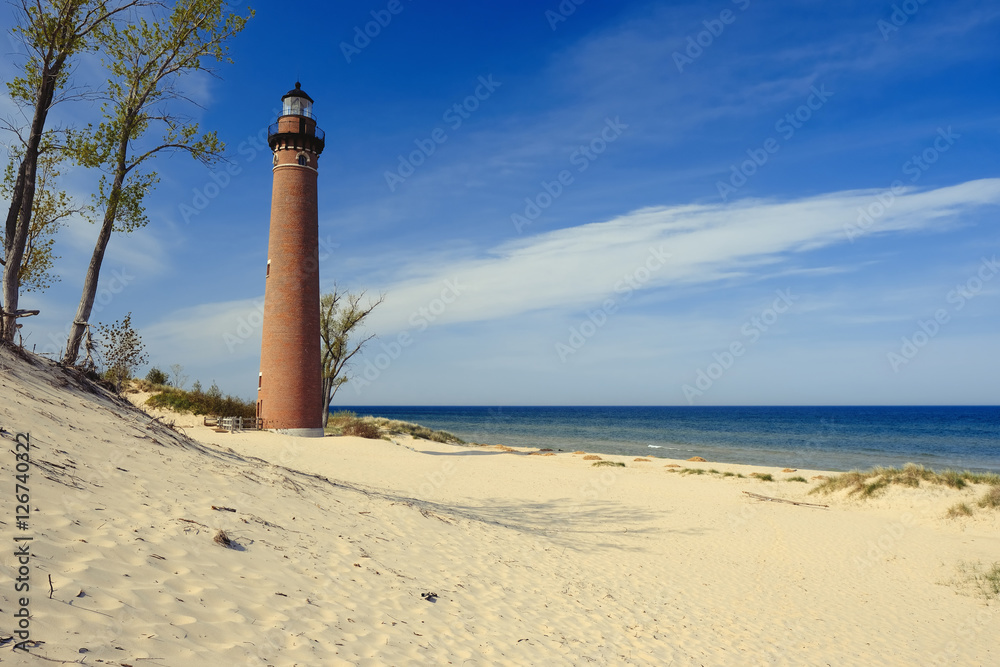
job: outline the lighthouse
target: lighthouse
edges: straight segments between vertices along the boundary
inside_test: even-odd
[[[325,136],[312,113],[313,101],[297,81],[295,88],[282,97],[282,115],[268,129],[268,141],[273,154],[273,177],[260,370],[258,381],[257,413],[263,428],[297,436],[323,437],[321,385],[320,299],[318,255],[318,214],[317,195],[318,159],[324,148]]]

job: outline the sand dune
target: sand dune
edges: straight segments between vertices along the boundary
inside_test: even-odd
[[[998,602],[990,604],[955,585],[958,562],[1000,560],[1000,522],[995,511],[961,519],[945,519],[945,509],[983,489],[895,488],[873,501],[807,495],[811,485],[783,480],[793,475],[769,468],[600,455],[627,466],[597,468],[570,451],[546,457],[488,447],[460,447],[409,438],[388,442],[353,438],[295,439],[267,433],[218,434],[189,419],[183,435],[40,359],[31,365],[0,349],[0,425],[4,430],[2,525],[7,536],[32,535],[30,586],[32,656],[0,647],[0,660],[14,664],[48,664],[41,659],[111,665],[578,665],[825,665],[1000,664]],[[14,525],[14,434],[25,432],[33,439],[30,529],[18,532]],[[0,637],[14,636],[18,561],[9,547],[4,552]],[[770,472],[779,482],[681,474],[666,464],[743,473]],[[756,500],[742,492],[831,505],[825,509]],[[222,529],[234,543],[227,549],[212,540]],[[797,470],[806,479],[825,472]]]

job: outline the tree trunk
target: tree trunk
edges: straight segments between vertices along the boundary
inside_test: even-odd
[[[329,406],[332,399],[333,382],[332,378],[323,377],[322,384],[322,410],[323,408],[322,424],[324,428],[327,426],[329,418]]]
[[[112,234],[122,187],[126,173],[125,162],[121,160],[116,171],[114,183],[110,192],[101,230],[85,278],[81,300],[68,337],[67,346],[62,361],[63,365],[72,365],[76,363],[92,309],[98,287],[100,271],[106,249]]]
[[[29,231],[34,198],[38,152],[43,133],[48,111],[51,105],[58,73],[65,59],[60,58],[47,71],[43,69],[30,132],[15,186],[6,223],[5,258],[2,301],[4,308],[0,329],[3,340],[12,342],[16,329],[16,312],[18,308],[20,283],[19,278]]]

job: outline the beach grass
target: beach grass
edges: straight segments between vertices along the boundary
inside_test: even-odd
[[[909,463],[900,468],[877,467],[867,471],[855,470],[844,474],[833,476],[822,482],[810,492],[826,494],[847,489],[849,495],[855,495],[862,498],[870,498],[878,496],[890,485],[898,485],[910,487],[919,487],[922,482],[950,487],[956,489],[961,489],[971,484],[997,484],[1000,480],[1000,476],[994,473],[976,473],[969,471],[946,470],[939,473],[918,464]]]
[[[982,597],[987,600],[1000,600],[1000,560],[985,569],[980,562],[967,563],[961,561],[958,566],[960,576],[959,585],[965,587],[972,588]]]
[[[808,483],[807,479],[801,476],[794,476],[786,479],[785,481],[792,481],[797,482]]]
[[[956,518],[966,516],[973,516],[973,509],[966,503],[957,503],[948,509],[946,515],[949,518]]]
[[[625,467],[625,463],[621,462],[610,461],[604,460],[599,461],[592,462],[592,467]]]
[[[326,432],[335,435],[349,435],[374,439],[383,438],[394,435],[409,435],[415,438],[433,441],[448,444],[467,444],[463,440],[452,434],[445,431],[437,431],[421,425],[403,421],[371,416],[358,417],[353,411],[344,410],[332,413],[329,418]]]
[[[1000,508],[1000,484],[993,484],[990,488],[977,503],[982,508],[996,509]]]

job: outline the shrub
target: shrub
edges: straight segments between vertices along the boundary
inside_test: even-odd
[[[592,465],[592,467],[625,467],[625,463],[621,462],[610,461],[604,460],[599,461],[595,461]]]
[[[787,478],[786,482],[787,481],[792,481],[799,482],[808,483],[808,480],[801,476],[795,476],[793,477]]]
[[[369,439],[381,439],[381,432],[378,426],[372,422],[359,419],[355,419],[345,423],[342,427],[342,435],[361,437]]]
[[[98,329],[102,338],[102,349],[107,368],[105,378],[115,386],[115,391],[120,394],[123,386],[131,379],[134,370],[146,362],[145,347],[139,335],[131,326],[131,311],[120,322],[116,321],[110,325],[99,323]]]
[[[151,407],[169,409],[179,412],[190,412],[197,415],[213,415],[225,417],[231,416],[235,417],[252,418],[256,417],[256,402],[251,400],[246,401],[230,395],[223,396],[220,391],[218,395],[214,395],[174,388],[168,388],[159,393],[152,395],[145,403]]]
[[[153,385],[166,385],[169,379],[166,373],[154,366],[150,369],[145,378],[147,382]]]
[[[757,473],[755,472],[750,474],[751,477],[755,477],[762,481],[774,481],[773,476],[769,473]]]

